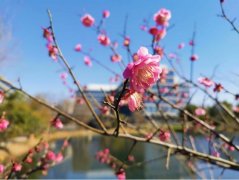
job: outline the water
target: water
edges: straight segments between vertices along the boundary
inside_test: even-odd
[[[51,178],[58,179],[58,178],[65,179],[93,179],[97,178],[104,179],[116,179],[114,172],[109,166],[99,163],[95,158],[96,152],[105,148],[109,148],[112,155],[124,161],[132,144],[131,140],[118,139],[110,137],[98,137],[82,138],[72,138],[70,147],[67,150],[64,161],[62,163],[51,168],[46,176],[39,177],[47,179]],[[190,178],[196,179],[200,178],[197,173],[191,172],[187,165],[185,157],[179,156],[171,156],[168,170],[165,166],[166,162],[165,158],[146,163],[143,166],[131,168],[126,170],[127,178],[148,179],[152,178],[157,179],[181,179]],[[139,162],[156,158],[167,154],[164,148],[146,143],[137,143],[132,153],[135,157],[136,162]],[[202,169],[206,169],[204,176],[207,178],[217,178],[220,176],[223,169],[216,166],[209,166],[213,169],[210,171],[207,164],[205,162],[193,161],[193,163]],[[222,178],[239,178],[239,171],[225,170],[223,173]],[[208,144],[204,137],[197,137],[196,140],[199,149],[207,146]],[[52,144],[56,150],[61,148],[62,141],[58,140]]]

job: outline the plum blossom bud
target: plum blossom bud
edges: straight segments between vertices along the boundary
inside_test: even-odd
[[[223,87],[220,83],[216,84],[218,83],[215,83],[215,86],[213,90],[215,92],[222,92],[220,91],[224,88]]]
[[[60,74],[60,78],[63,80],[66,80],[68,76],[69,75],[65,72],[64,72]]]
[[[115,54],[111,56],[111,61],[114,62],[120,62],[121,60],[121,56],[119,54]]]
[[[53,151],[49,150],[46,155],[46,159],[50,161],[54,161],[56,159],[56,155]]]
[[[56,118],[50,123],[52,123],[52,127],[53,126],[57,129],[62,129],[64,126],[60,118]]]
[[[2,104],[4,99],[4,95],[5,96],[3,91],[0,90],[0,104]]]
[[[7,129],[9,125],[9,121],[3,118],[1,118],[0,121],[0,132],[2,132]]]
[[[76,52],[80,52],[82,48],[82,45],[80,44],[76,44],[74,49],[75,49]]]
[[[48,42],[52,42],[53,40],[52,32],[47,28],[43,28],[43,36]]]
[[[126,178],[126,174],[124,170],[125,169],[120,169],[117,173],[116,171],[116,175],[118,179],[119,180],[125,180]]]
[[[200,77],[198,80],[199,83],[203,85],[207,88],[212,86],[214,83],[213,81],[206,77]]]
[[[156,27],[152,27],[149,29],[149,33],[154,36],[156,36],[158,33],[158,28]]]
[[[85,27],[89,27],[93,26],[93,25],[95,21],[95,19],[89,14],[85,14],[85,15],[81,17],[81,21],[82,23]]]
[[[2,174],[3,173],[5,168],[3,164],[0,164],[0,174]]]
[[[129,37],[125,37],[124,40],[123,46],[124,45],[126,47],[130,45],[130,38]]]
[[[185,44],[183,43],[181,43],[178,45],[178,49],[183,49],[185,46]]]
[[[109,18],[110,15],[110,11],[108,10],[104,10],[102,14],[103,18]]]
[[[13,165],[12,169],[14,172],[18,172],[22,170],[22,165],[18,163],[14,162],[16,163],[13,163]]]
[[[108,37],[104,34],[99,34],[98,39],[99,43],[103,45],[103,46],[107,46],[110,45],[111,41],[110,41],[109,37]]]
[[[193,54],[190,58],[191,61],[195,61],[198,60],[199,57],[195,54]]]
[[[204,116],[206,114],[206,110],[202,108],[198,107],[200,108],[196,108],[194,113],[195,113],[196,116]]]
[[[170,20],[171,16],[171,12],[168,10],[163,8],[161,9],[156,13],[155,13],[153,18],[157,25],[166,26],[168,26],[168,21]]]
[[[220,153],[216,151],[214,151],[213,150],[212,155],[216,157],[220,157]]]
[[[85,56],[84,59],[84,61],[85,65],[90,66],[88,67],[92,66],[92,64],[91,60],[89,56]]]

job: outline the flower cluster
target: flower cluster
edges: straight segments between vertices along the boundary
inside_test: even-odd
[[[158,55],[153,55],[149,54],[148,49],[144,47],[140,47],[140,48],[137,53],[138,54],[135,54],[134,62],[128,64],[126,68],[123,73],[124,78],[130,80],[130,86],[129,107],[131,111],[133,111],[139,108],[142,101],[142,95],[145,91],[146,90],[156,83],[159,78],[161,71],[159,64],[161,57]]]

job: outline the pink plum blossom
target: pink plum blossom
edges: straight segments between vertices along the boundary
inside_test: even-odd
[[[62,162],[63,158],[64,158],[61,152],[57,153],[59,154],[56,154],[55,158],[55,162],[58,163]]]
[[[62,129],[64,126],[60,118],[56,118],[51,122],[53,126],[57,129]]]
[[[89,56],[85,56],[84,59],[84,63],[88,66],[92,66],[92,64],[91,60]]]
[[[185,46],[185,44],[183,43],[181,43],[178,45],[178,49],[183,49]]]
[[[46,159],[50,161],[54,161],[56,159],[56,155],[53,151],[49,150],[46,154]]]
[[[128,99],[128,106],[130,110],[130,111],[134,112],[132,111],[138,110],[141,106],[142,108],[142,94],[138,93],[139,92],[135,92],[131,94]]]
[[[159,67],[159,63],[161,59],[162,58],[158,55],[152,55],[148,53],[148,49],[144,47],[140,47],[136,55],[138,57],[134,61],[127,66],[123,73],[124,78],[129,78],[130,80],[130,86],[132,90],[142,93],[143,92],[157,82],[158,79],[161,72],[161,68]]]
[[[118,179],[119,180],[125,180],[126,178],[126,174],[124,170],[125,169],[120,169],[117,173],[116,171],[116,175]]]
[[[55,61],[57,61],[58,50],[57,47],[51,44],[49,44],[47,45],[48,51],[48,53],[51,58]]]
[[[169,141],[171,136],[170,132],[168,131],[161,131],[159,134],[159,139],[164,142],[167,141]]]
[[[199,55],[193,54],[190,58],[191,61],[195,61],[198,60],[199,57],[197,56]]]
[[[196,108],[194,113],[195,113],[196,116],[204,116],[206,114],[206,110],[200,107],[199,107],[197,108]]]
[[[4,99],[4,95],[5,96],[3,91],[0,91],[0,104],[2,104]]]
[[[9,121],[3,118],[1,118],[0,121],[0,132],[2,132],[7,129],[9,125]]]
[[[68,76],[69,75],[65,72],[64,72],[60,74],[60,78],[63,80],[66,80]]]
[[[80,52],[82,48],[82,45],[80,44],[76,44],[74,49],[76,50],[74,51]]]
[[[90,14],[86,14],[82,16],[81,19],[82,24],[86,27],[90,27],[93,26],[93,25],[95,21],[95,20]]]
[[[222,92],[220,91],[224,89],[224,88],[220,83],[216,83],[214,84],[215,86],[213,90],[215,92]]]
[[[155,13],[153,18],[157,25],[166,26],[168,26],[169,23],[167,22],[170,20],[171,16],[171,12],[168,10],[163,8],[161,9],[156,13]]]
[[[129,37],[125,37],[124,40],[123,46],[124,45],[126,47],[130,45],[130,38]]]
[[[99,34],[98,36],[98,40],[101,45],[106,46],[110,45],[111,41],[110,41],[109,37],[108,37],[104,34]]]
[[[198,82],[208,88],[209,87],[210,87],[215,84],[214,83],[213,81],[206,77],[200,77],[198,80]]]
[[[103,18],[109,18],[110,15],[110,11],[108,10],[104,10],[102,14]]]
[[[114,62],[120,62],[122,57],[118,54],[115,54],[111,56],[111,61]]]
[[[15,163],[17,162],[13,163],[13,167],[12,168],[14,172],[18,172],[21,171],[22,167],[23,166],[19,163]]]
[[[42,28],[43,30],[43,36],[48,42],[52,42],[53,40],[52,32],[47,28]]]
[[[3,164],[0,164],[0,174],[2,174],[3,173],[5,168]]]

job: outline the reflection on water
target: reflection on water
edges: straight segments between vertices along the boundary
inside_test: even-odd
[[[74,138],[71,140],[71,144],[66,153],[64,162],[50,169],[47,176],[40,177],[42,178],[53,178],[72,179],[76,178],[85,179],[101,178],[102,179],[115,179],[116,177],[112,169],[104,164],[100,164],[95,158],[96,152],[105,148],[109,148],[112,155],[116,157],[121,160],[125,160],[129,150],[133,142],[128,140],[122,139],[118,139],[110,137],[100,137],[96,137],[84,138]],[[192,173],[187,167],[184,160],[180,160],[181,156],[171,156],[170,160],[169,169],[167,170],[165,165],[167,160],[165,158],[147,163],[140,167],[134,167],[126,170],[127,178],[148,178],[159,178],[164,179],[168,178],[173,179],[184,178],[199,178],[196,174]],[[135,157],[136,162],[139,162],[156,158],[167,154],[164,148],[146,143],[137,143],[133,151],[133,154]],[[223,175],[223,178],[237,178],[239,174],[238,172],[230,170],[226,170]],[[196,140],[201,148],[203,144],[207,147],[206,141],[199,137]],[[222,170],[217,168],[214,172],[214,179],[221,175],[220,174]],[[62,141],[56,141],[54,145],[56,149],[60,149]],[[196,162],[202,167],[208,167],[207,164],[200,162]],[[206,170],[205,177],[210,178],[212,174]]]

